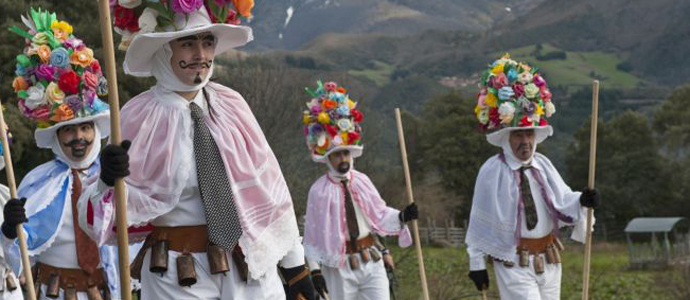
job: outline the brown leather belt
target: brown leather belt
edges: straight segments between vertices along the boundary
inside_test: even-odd
[[[521,238],[519,244],[517,248],[517,253],[519,254],[521,250],[528,250],[530,254],[535,254],[544,253],[549,245],[553,245],[555,238],[553,232],[548,235],[537,239]]]
[[[160,240],[167,240],[169,244],[169,250],[184,253],[201,253],[206,252],[209,244],[208,230],[206,225],[201,225],[197,226],[160,227],[154,227],[153,232],[149,235],[154,243]]]
[[[372,234],[366,237],[361,239],[356,240],[355,249],[352,248],[351,245],[350,241],[346,241],[346,253],[349,254],[357,253],[361,251],[363,249],[368,248],[373,246],[375,241],[375,240]]]
[[[56,267],[39,262],[37,263],[38,269],[38,279],[42,284],[49,285],[52,275],[59,275],[59,285],[63,290],[67,288],[72,287],[81,292],[87,291],[88,287],[96,286],[102,289],[107,288],[103,269],[101,268],[97,269],[91,276],[81,269],[72,269]]]

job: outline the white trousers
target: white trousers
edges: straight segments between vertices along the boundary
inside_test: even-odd
[[[349,265],[341,268],[337,268],[322,266],[322,273],[324,277],[331,300],[390,300],[389,287],[389,282],[382,258],[377,262],[370,261],[366,264],[360,260],[360,268],[352,271]]]
[[[552,264],[544,263],[544,273],[538,275],[534,270],[534,256],[530,255],[530,263],[528,267],[521,267],[517,264],[512,267],[506,267],[503,263],[496,261],[493,264],[498,288],[502,300],[560,300],[561,271],[562,273],[561,264]],[[540,255],[545,259],[543,254]]]
[[[182,287],[178,283],[176,260],[180,253],[173,251],[168,251],[168,269],[162,276],[157,273],[150,272],[149,268],[151,251],[147,251],[141,272],[142,299],[147,300],[248,300],[282,300],[286,298],[282,282],[278,274],[278,269],[269,272],[258,280],[249,279],[246,283],[240,279],[237,269],[231,257],[231,253],[227,253],[228,261],[231,266],[231,271],[221,274],[211,275],[208,259],[206,253],[192,253],[197,280],[196,284],[189,287]]]
[[[46,293],[47,287],[45,284],[41,284],[41,291],[40,295],[39,300],[56,300],[54,299],[63,300],[64,298],[64,290],[60,289],[58,298],[50,298],[46,296]],[[88,300],[88,296],[87,296],[86,292],[77,292],[77,300]],[[24,298],[19,298],[22,299]]]
[[[13,277],[14,281],[17,285],[17,287],[14,291],[10,291],[5,287],[3,291],[4,292],[0,292],[0,299],[3,300],[23,300],[24,298],[22,292],[22,291],[19,285],[19,281],[16,276],[12,273],[8,275]],[[0,284],[4,285],[4,281]]]

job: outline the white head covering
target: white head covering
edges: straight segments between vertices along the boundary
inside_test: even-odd
[[[351,157],[350,161],[350,167],[347,172],[343,173],[339,172],[332,164],[329,159],[324,162],[328,167],[329,171],[328,170],[328,174],[331,178],[339,180],[348,179],[350,178],[350,174],[352,171],[354,167],[354,157]]]
[[[520,166],[525,165],[530,165],[534,156],[536,152],[537,145],[541,142],[535,136],[535,141],[532,146],[533,148],[530,156],[527,160],[523,161],[517,158],[514,153],[510,144],[510,134],[507,134],[501,141],[501,147],[505,156],[507,162],[511,167],[518,165]]]
[[[73,161],[65,154],[60,146],[60,142],[56,133],[54,136],[52,146],[52,150],[55,155],[57,159],[68,165],[71,169],[85,169],[91,166],[95,161],[97,159],[100,152],[101,144],[101,135],[98,126],[94,126],[94,139],[92,143],[91,148],[85,159],[81,161]]]
[[[152,62],[152,75],[156,78],[159,85],[168,90],[176,92],[184,92],[197,91],[204,87],[209,81],[213,73],[214,63],[210,66],[208,74],[202,81],[202,82],[196,85],[189,85],[182,82],[173,71],[171,63],[172,54],[172,50],[169,44],[165,44],[154,54]]]

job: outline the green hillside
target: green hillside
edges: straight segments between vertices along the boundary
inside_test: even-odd
[[[536,51],[536,45],[522,47],[506,51],[515,59],[520,61],[524,61],[532,65],[536,65],[546,74],[550,84],[564,86],[581,86],[590,85],[592,80],[596,79],[600,80],[602,84],[609,88],[635,88],[644,81],[636,76],[618,69],[617,66],[625,61],[620,54],[598,51],[567,51],[553,46],[549,44],[543,44],[540,51]],[[547,53],[565,53],[566,59],[555,59],[541,60],[537,58],[538,54],[544,55]],[[496,52],[494,56],[499,57],[500,53]]]

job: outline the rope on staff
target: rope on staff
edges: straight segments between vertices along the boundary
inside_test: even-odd
[[[598,123],[598,111],[599,89],[599,81],[595,79],[592,83],[592,109],[591,124],[590,147],[589,169],[588,180],[588,189],[594,189],[595,180],[596,160],[597,127]],[[589,283],[590,267],[591,253],[592,233],[593,209],[588,207],[587,215],[585,247],[583,273],[583,287],[582,300],[588,300],[589,294]]]
[[[399,141],[406,184],[406,192],[408,201],[411,205],[414,202],[412,190],[412,186],[407,156],[406,147],[403,130],[400,109],[396,107],[395,112]],[[419,235],[418,224],[417,220],[412,220],[412,226],[415,246],[418,260],[420,279],[422,285],[423,299],[425,300],[429,300],[429,294],[425,271],[423,256]]]
[[[19,243],[20,253],[22,262],[23,272],[27,288],[27,295],[29,300],[36,300],[36,292],[34,288],[34,284],[26,239],[26,235],[21,224],[16,225],[17,239]],[[0,102],[0,135],[5,162],[6,166],[5,167],[11,198],[18,198],[16,185],[10,151],[9,143],[7,135],[2,104]]]
[[[118,90],[113,38],[110,11],[110,0],[99,0],[99,10],[101,33],[106,65],[106,75],[108,83],[108,101],[110,106],[111,126],[111,143],[119,145],[121,141],[120,118]],[[131,300],[132,297],[130,287],[129,248],[127,229],[127,208],[125,196],[125,187],[123,178],[120,178],[115,180],[114,193],[116,208],[117,236],[121,296],[122,300]]]

